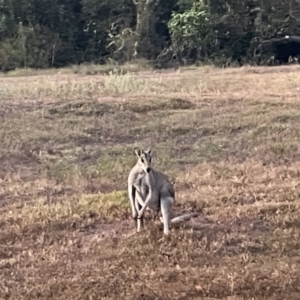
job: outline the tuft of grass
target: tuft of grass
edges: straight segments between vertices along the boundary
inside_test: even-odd
[[[41,198],[34,201],[28,204],[21,204],[17,203],[11,206],[5,215],[3,219],[4,222],[12,223],[17,222],[20,227],[31,226],[40,224],[41,225],[46,225],[50,222],[66,221],[71,222],[78,221],[91,216],[115,221],[121,218],[129,212],[129,203],[127,195],[127,192],[121,191],[116,191],[111,193],[105,194],[100,193],[95,195],[83,195],[76,197],[65,199],[59,202],[55,202],[47,201],[47,199]]]
[[[176,98],[174,99],[154,99],[156,100],[150,99],[146,99],[142,102],[132,102],[125,102],[122,106],[123,109],[138,113],[143,113],[151,111],[172,110],[183,110],[194,109],[195,105],[190,101],[184,99]]]
[[[102,65],[90,64],[82,64],[80,65],[72,66],[72,69],[75,74],[86,75],[105,75],[112,74],[123,75],[125,74],[129,71],[124,68],[124,69],[116,64],[106,64]]]
[[[82,75],[107,75],[111,73],[121,75],[127,74],[129,72],[138,72],[144,70],[148,70],[151,68],[148,61],[141,59],[136,59],[121,65],[116,62],[112,61],[105,64],[84,63],[79,65],[74,65],[70,67],[66,67],[57,69],[44,69],[22,68],[24,69],[17,68],[2,75],[6,77],[25,77],[30,76],[53,75],[58,73],[63,74],[70,74],[72,73]]]
[[[142,92],[146,91],[147,87],[147,83],[143,80],[132,76],[132,75],[128,73],[124,75],[121,76],[112,72],[109,72],[108,76],[104,78],[103,87],[104,91],[109,93],[116,94],[125,94],[129,93],[134,92],[136,93],[140,91]]]
[[[67,68],[56,70],[58,69],[41,69],[25,68],[19,69],[21,68],[15,68],[17,69],[5,73],[5,77],[21,77],[34,76],[53,75],[57,74],[57,72],[62,72],[66,74],[70,74],[71,73]]]
[[[64,104],[59,104],[52,107],[48,110],[49,114],[54,115],[58,115],[62,116],[66,115],[81,116],[101,116],[108,113],[115,113],[119,106],[114,103],[104,103],[93,101],[73,101],[75,102]]]
[[[150,65],[147,61],[140,59],[136,59],[138,60],[133,60],[130,62],[120,65],[116,62],[112,61],[108,63],[104,64],[97,64],[87,63],[79,65],[75,65],[71,68],[75,74],[88,75],[112,75],[110,74],[119,75],[124,75],[128,73],[133,73],[141,71],[150,69]]]

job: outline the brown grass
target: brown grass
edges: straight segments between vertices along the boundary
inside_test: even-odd
[[[300,68],[296,66],[264,68],[215,69],[210,67],[181,69],[175,72],[165,71],[115,72],[109,71],[104,75],[86,66],[85,71],[51,72],[0,77],[0,163],[0,299],[232,299],[300,299],[300,223],[299,219],[300,199],[300,113],[299,92]],[[135,160],[132,148],[137,145],[143,147],[152,146],[155,152],[154,165],[176,180],[177,204],[175,210],[176,214],[191,211],[199,212],[199,216],[179,226],[173,226],[170,239],[161,240],[162,226],[149,219],[145,231],[135,235],[126,188],[127,175]]]

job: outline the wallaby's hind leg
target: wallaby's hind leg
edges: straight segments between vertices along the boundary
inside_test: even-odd
[[[163,226],[163,231],[165,235],[168,235],[169,233],[169,227],[171,219],[172,213],[172,205],[174,201],[175,200],[171,197],[162,197],[161,200],[161,207]]]

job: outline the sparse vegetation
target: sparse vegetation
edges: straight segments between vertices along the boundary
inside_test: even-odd
[[[300,106],[298,102],[300,67],[294,66],[269,68],[255,68],[245,67],[237,69],[189,68],[173,72],[154,73],[149,71],[114,73],[88,75],[88,71],[35,74],[31,76],[0,76],[0,163],[0,299],[206,299],[300,299],[299,253],[300,242],[299,201],[300,193],[299,126]],[[176,198],[175,215],[190,211],[199,212],[199,217],[172,229],[170,238],[164,241],[159,240],[162,234],[162,224],[153,222],[149,214],[145,231],[135,235],[126,188],[127,175],[135,161],[133,146],[150,147],[155,151],[153,164],[175,180]]]

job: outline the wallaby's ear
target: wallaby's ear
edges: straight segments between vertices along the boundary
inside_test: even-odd
[[[144,151],[147,155],[148,154],[151,155],[152,149],[150,148]]]
[[[138,158],[139,156],[140,158],[141,152],[141,150],[137,147],[134,148],[134,152]]]

